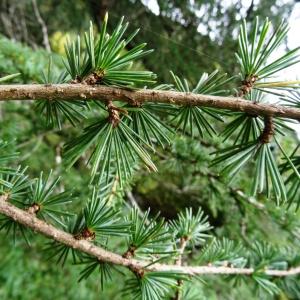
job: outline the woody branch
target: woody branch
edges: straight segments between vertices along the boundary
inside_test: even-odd
[[[169,91],[163,91],[146,89],[134,90],[122,89],[114,87],[100,86],[95,86],[80,84],[58,84],[48,85],[31,84],[27,85],[0,85],[0,101],[17,100],[35,100],[39,99],[48,100],[65,100],[65,101],[77,99],[86,100],[97,100],[105,102],[116,99],[116,100],[123,101],[134,104],[135,103],[153,102],[158,103],[167,103],[179,105],[189,105],[218,108],[221,109],[247,113],[253,115],[281,117],[292,119],[300,120],[300,109],[270,104],[260,103],[256,103],[237,97],[228,97],[207,95]]]
[[[187,266],[163,264],[156,263],[149,266],[149,262],[138,260],[131,258],[126,258],[97,246],[87,240],[77,239],[72,235],[57,228],[37,218],[35,214],[18,208],[8,202],[8,198],[5,194],[0,197],[0,213],[27,227],[31,228],[34,232],[39,233],[49,238],[97,258],[102,261],[108,262],[114,264],[137,270],[156,271],[170,271],[181,272],[188,275],[211,275],[215,274],[232,275],[250,275],[255,272],[255,268],[245,268],[205,266]],[[300,266],[285,270],[266,269],[264,272],[266,275],[279,277],[296,275],[300,274]]]

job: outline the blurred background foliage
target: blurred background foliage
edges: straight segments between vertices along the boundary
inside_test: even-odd
[[[210,72],[217,68],[230,74],[235,74],[236,62],[234,56],[237,46],[237,37],[239,22],[243,17],[252,20],[257,16],[268,17],[277,24],[283,18],[288,18],[294,6],[294,1],[284,1],[262,0],[258,1],[180,0],[157,0],[157,12],[148,4],[154,1],[127,0],[42,0],[38,1],[24,0],[0,0],[0,76],[18,72],[22,75],[13,81],[21,83],[39,82],[42,71],[46,69],[49,59],[47,48],[47,38],[53,53],[53,62],[57,69],[64,68],[59,54],[64,54],[63,46],[68,35],[72,37],[88,28],[89,19],[98,27],[106,11],[110,14],[109,26],[113,27],[122,14],[133,29],[141,27],[139,35],[129,45],[129,49],[142,42],[148,42],[148,47],[157,50],[139,62],[144,68],[157,72],[159,84],[171,82],[169,70],[188,78],[192,83],[196,82],[203,71]],[[152,212],[161,211],[163,216],[171,219],[179,211],[188,206],[196,207],[201,206],[208,216],[217,236],[241,241],[247,245],[256,240],[267,241],[279,246],[289,246],[296,251],[299,247],[300,232],[294,230],[300,225],[299,214],[275,207],[273,203],[264,198],[254,199],[246,195],[249,188],[247,169],[239,180],[229,185],[221,179],[213,168],[209,168],[212,153],[222,145],[222,138],[216,137],[196,140],[186,135],[176,138],[173,144],[152,155],[160,172],[150,174],[138,168],[136,178],[131,184],[132,190],[125,194],[125,200],[129,203],[136,202],[143,210],[151,207]],[[22,241],[16,241],[16,246],[1,232],[0,237],[0,299],[127,299],[120,292],[123,280],[118,280],[118,272],[110,284],[102,292],[97,277],[77,283],[79,266],[66,265],[63,269],[45,259],[41,251],[43,238],[39,238],[31,249]],[[65,123],[62,131],[45,127],[45,118],[36,112],[31,102],[0,103],[0,138],[11,141],[10,150],[20,152],[20,159],[14,163],[30,166],[29,174],[36,177],[41,170],[48,171],[53,168],[55,174],[62,174],[61,188],[73,190],[74,197],[78,198],[77,205],[86,200],[89,177],[84,158],[68,171],[64,170],[61,161],[62,145],[80,130],[80,126],[76,129]],[[243,294],[243,299],[270,299],[271,296],[258,295],[250,284],[236,288],[223,278],[212,277],[206,279],[206,284],[199,282],[201,294],[197,293],[193,299],[239,299]],[[300,299],[300,295],[287,287],[277,299]],[[292,135],[285,140],[286,145],[297,137]]]

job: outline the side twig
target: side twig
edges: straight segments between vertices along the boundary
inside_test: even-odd
[[[180,240],[179,250],[179,254],[178,258],[175,263],[179,266],[182,266],[182,261],[184,252],[188,241],[187,238],[183,237],[181,237]],[[180,278],[177,282],[177,289],[175,295],[174,300],[180,300],[181,298],[182,288],[183,282]]]

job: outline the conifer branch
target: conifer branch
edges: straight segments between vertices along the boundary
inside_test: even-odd
[[[188,240],[186,237],[182,237],[180,238],[179,255],[175,263],[179,266],[182,266],[182,262],[183,256]],[[182,291],[181,292],[183,281],[182,279],[178,279],[177,282],[177,289],[175,295],[174,300],[179,300],[181,299],[181,295]]]
[[[244,275],[249,276],[255,273],[255,268],[240,268],[221,266],[185,266],[162,264],[156,263],[151,265],[147,262],[140,260],[130,258],[128,259],[99,247],[88,241],[83,239],[79,240],[72,235],[57,228],[39,219],[33,214],[19,208],[9,203],[7,194],[0,196],[0,213],[27,227],[31,228],[34,232],[39,233],[58,242],[68,246],[73,249],[77,250],[94,257],[101,261],[141,271],[155,271],[162,272],[167,271],[182,272],[182,273],[190,276],[201,275]],[[262,273],[269,276],[281,277],[288,276],[292,276],[300,274],[300,266],[285,270],[267,269]]]
[[[131,293],[133,297],[151,300],[160,300],[175,294],[174,300],[185,298],[190,289],[183,289],[184,281],[190,277],[204,275],[238,275],[249,276],[258,285],[273,295],[280,293],[280,287],[272,276],[279,277],[300,275],[299,257],[290,254],[288,249],[283,249],[282,258],[277,254],[277,250],[266,243],[255,242],[246,250],[242,244],[225,239],[207,241],[211,227],[207,217],[200,207],[194,214],[192,207],[178,213],[177,219],[166,221],[157,214],[150,218],[150,208],[144,214],[134,207],[127,216],[122,216],[122,210],[109,204],[115,196],[121,196],[119,192],[134,174],[135,167],[140,160],[149,171],[157,170],[150,153],[158,146],[164,147],[171,144],[174,131],[159,117],[168,114],[168,120],[182,133],[196,139],[215,136],[217,132],[212,123],[224,121],[223,114],[231,119],[222,132],[223,141],[234,138],[233,145],[215,152],[216,156],[211,165],[221,165],[220,177],[203,174],[223,182],[223,178],[232,180],[248,164],[254,167],[251,195],[266,194],[269,199],[274,198],[278,205],[292,202],[299,194],[299,164],[295,152],[289,157],[277,141],[277,135],[283,135],[288,128],[283,118],[300,120],[300,102],[295,89],[300,88],[300,81],[270,81],[279,72],[300,61],[300,46],[273,60],[272,54],[284,40],[288,31],[288,23],[282,22],[270,35],[271,24],[267,17],[261,26],[257,17],[253,27],[243,21],[238,38],[238,49],[236,56],[240,73],[230,77],[216,70],[211,73],[203,73],[194,87],[188,80],[171,72],[174,83],[155,86],[153,90],[142,87],[154,84],[157,76],[153,72],[131,68],[134,63],[154,50],[145,50],[146,42],[127,49],[138,30],[125,37],[128,26],[123,17],[110,35],[107,31],[107,13],[96,36],[92,22],[83,39],[79,36],[65,45],[64,70],[57,75],[50,61],[47,72],[36,78],[40,84],[20,85],[0,85],[0,101],[25,100],[36,103],[37,113],[45,114],[47,126],[62,128],[63,122],[68,121],[74,126],[88,116],[83,111],[95,107],[89,105],[88,101],[95,102],[101,110],[100,116],[93,118],[93,123],[85,127],[80,135],[67,143],[64,151],[68,168],[72,166],[84,154],[90,154],[88,162],[91,166],[91,184],[95,183],[91,197],[78,215],[65,211],[65,205],[72,202],[70,191],[53,193],[60,178],[50,179],[51,173],[45,177],[42,172],[37,180],[29,180],[23,168],[13,169],[6,165],[18,156],[6,150],[8,143],[0,141],[0,150],[5,149],[0,158],[0,230],[5,229],[16,238],[20,233],[29,244],[28,234],[39,233],[53,240],[48,249],[53,258],[63,265],[72,256],[74,264],[85,264],[79,280],[87,279],[94,270],[100,271],[101,287],[116,266],[122,266],[132,271],[134,276],[126,281],[125,292]],[[129,249],[122,255],[107,247],[111,236],[125,237]],[[182,263],[187,244],[193,248],[205,245],[197,254],[197,266],[189,266]],[[278,89],[291,93],[281,106],[263,102],[263,92],[279,97]],[[227,89],[228,83],[239,77],[239,84],[234,90],[236,96],[224,97],[231,92]],[[274,139],[286,161],[281,165],[270,142]],[[17,74],[0,78],[0,82],[13,79]],[[192,156],[195,165],[200,158],[197,154]],[[229,186],[230,194],[238,193]],[[279,283],[288,284],[290,278]],[[194,172],[200,172],[197,167]]]
[[[247,113],[251,115],[284,117],[285,118],[300,120],[300,109],[291,107],[286,107],[279,105],[252,102],[238,97],[231,97],[207,95],[200,94],[171,91],[143,89],[139,90],[133,90],[104,86],[93,86],[81,84],[57,84],[49,85],[30,84],[26,85],[0,85],[0,101],[15,100],[63,100],[70,101],[75,99],[88,100],[98,100],[106,102],[114,99],[130,103],[143,103],[147,102],[160,103],[169,103],[179,105],[186,105],[206,107],[211,107],[221,109]]]

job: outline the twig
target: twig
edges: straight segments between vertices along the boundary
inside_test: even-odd
[[[92,86],[81,84],[54,84],[49,86],[34,84],[30,85],[0,85],[0,101],[13,100],[33,100],[37,99],[50,100],[72,100],[76,99],[89,100],[97,100],[105,102],[116,99],[126,102],[131,99],[140,103],[148,102],[163,103],[168,103],[180,105],[192,105],[197,106],[212,107],[220,109],[243,112],[254,115],[281,117],[292,119],[300,120],[300,109],[278,105],[260,103],[256,103],[236,97],[226,97],[169,91],[151,90],[146,89],[136,90],[121,89],[116,87],[98,86]]]
[[[179,255],[178,258],[175,263],[178,266],[182,266],[182,260],[183,256],[188,240],[186,237],[181,237],[180,240],[180,245],[178,251],[179,251]],[[175,295],[174,300],[180,300],[181,298],[181,291],[183,283],[183,282],[180,278],[177,282],[177,289]]]
[[[32,3],[35,15],[37,20],[41,27],[43,36],[43,43],[45,47],[46,50],[50,53],[51,53],[51,49],[49,39],[47,27],[40,13],[37,5],[36,0],[32,0]]]
[[[74,238],[74,236],[55,227],[39,219],[34,215],[11,204],[7,200],[7,196],[5,195],[0,196],[0,213],[9,217],[15,221],[22,224],[27,227],[31,228],[35,232],[39,233],[56,241],[95,257],[100,260],[106,262],[137,270],[141,272],[146,271],[168,271],[181,272],[187,275],[211,275],[215,274],[232,275],[251,275],[255,272],[255,268],[240,268],[221,266],[222,267],[212,266],[185,266],[162,264],[157,263],[149,265],[149,262],[130,258],[130,259],[125,258],[118,254],[113,253],[95,245],[87,240],[78,240]],[[300,274],[300,266],[286,270],[266,269],[263,273],[267,275],[279,277],[296,275]]]
[[[259,138],[260,142],[264,144],[270,143],[271,140],[274,133],[274,125],[273,121],[272,116],[265,116],[264,119],[264,129],[261,134]]]
[[[247,202],[257,208],[261,210],[265,209],[266,208],[264,204],[259,202],[253,197],[246,195],[243,191],[239,189],[235,189],[231,187],[229,187],[230,192],[240,197]]]

